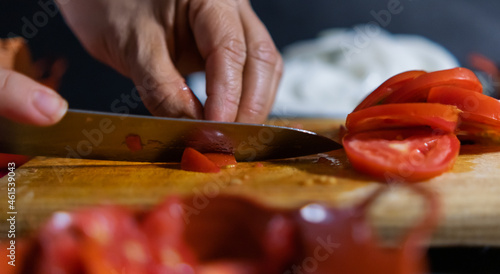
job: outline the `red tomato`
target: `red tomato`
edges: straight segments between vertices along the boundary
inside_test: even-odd
[[[471,140],[475,142],[499,144],[500,142],[500,120],[492,119],[488,117],[472,113],[468,113],[462,120],[458,129],[457,133],[458,137],[462,140]]]
[[[14,239],[10,239],[4,236],[4,239],[0,240],[0,273],[5,274],[10,274],[29,273],[31,269],[29,266],[32,262],[29,257],[31,253],[33,246],[31,240],[27,238],[21,239],[20,238]],[[12,245],[10,241],[14,241]]]
[[[27,156],[21,155],[8,154],[0,153],[0,170],[5,169],[7,169],[8,165],[8,163],[14,162],[16,164],[16,168],[20,167],[23,164],[29,161],[31,157]]]
[[[432,192],[412,185],[411,189],[422,195],[427,205],[425,214],[420,222],[409,230],[406,235],[400,236],[397,246],[383,246],[380,242],[368,216],[369,209],[382,193],[386,192],[389,188],[380,188],[356,206],[344,208],[329,208],[319,203],[307,205],[294,212],[295,218],[301,232],[301,238],[302,244],[300,249],[303,254],[303,259],[289,267],[287,271],[279,273],[304,273],[327,274],[337,273],[348,274],[372,273],[379,274],[405,274],[428,273],[425,268],[425,248],[423,244],[428,241],[439,219],[439,207],[435,196]]]
[[[202,154],[205,155],[209,160],[213,162],[219,167],[233,167],[237,165],[237,162],[234,156],[235,155],[230,154],[218,153],[206,153]]]
[[[220,261],[207,264],[203,265],[198,268],[196,273],[201,274],[252,274],[261,273],[260,265],[254,262],[241,261],[237,261],[233,260],[234,261]]]
[[[482,93],[482,85],[474,73],[466,68],[459,67],[451,69],[432,72],[421,75],[408,83],[395,92],[388,96],[384,102],[385,104],[396,103],[421,102],[425,102],[430,88],[443,85],[447,85],[459,87],[480,93]]]
[[[220,169],[217,165],[202,154],[194,149],[189,147],[184,150],[181,161],[181,170],[192,171],[210,173],[216,173],[220,171]]]
[[[153,262],[146,235],[140,230],[137,221],[129,211],[123,208],[115,206],[107,206],[97,208],[84,210],[73,214],[74,220],[74,224],[73,229],[79,232],[81,236],[79,243],[79,253],[86,273],[146,273],[147,269]]]
[[[431,103],[437,103],[456,106],[460,109],[465,112],[462,116],[467,117],[468,113],[472,113],[500,121],[500,101],[496,99],[486,95],[475,92],[471,92],[470,90],[452,86],[441,86],[439,87],[435,87],[430,90],[427,101]]]
[[[349,133],[353,133],[374,130],[420,126],[428,126],[432,128],[439,129],[445,132],[454,132],[456,128],[460,110],[454,106],[449,106],[440,104],[418,103],[407,103],[405,104],[393,104],[374,106],[352,113],[347,116],[346,125]]]
[[[354,112],[376,105],[380,104],[389,95],[398,90],[403,86],[417,77],[427,72],[413,69],[413,71],[409,71],[398,74],[392,77],[387,80],[365,98],[353,111]]]
[[[177,198],[173,197],[166,200],[144,216],[141,226],[142,231],[147,235],[153,258],[155,262],[154,266],[150,268],[152,273],[174,273],[179,274],[188,273],[192,273],[194,268],[197,264],[195,257],[191,250],[186,244],[184,240],[183,234],[185,227],[184,212],[181,200]]]
[[[127,136],[125,141],[128,148],[131,152],[134,152],[142,150],[142,143],[141,139],[139,135],[137,135],[131,134]]]
[[[458,129],[458,133],[462,139],[483,140],[488,140],[496,142],[500,141],[500,101],[489,96],[463,89],[451,86],[434,87],[429,91],[428,101],[431,102],[456,106],[464,112],[460,116],[461,122]]]
[[[74,224],[74,215],[66,212],[60,212],[54,214],[51,218],[41,229],[38,233],[38,243],[40,247],[37,258],[38,264],[34,262],[35,273],[45,274],[61,272],[62,273],[78,273],[82,271],[82,263],[79,252],[79,242],[80,238],[77,232],[72,229]]]
[[[389,130],[365,132],[346,135],[343,140],[344,149],[353,167],[359,171],[370,175],[381,180],[388,181],[392,180],[413,182],[428,179],[441,174],[451,169],[459,153],[460,143],[454,134],[442,134],[438,133],[434,134],[432,130],[428,129],[408,129],[404,130]]]

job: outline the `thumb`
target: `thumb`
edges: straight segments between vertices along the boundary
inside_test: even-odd
[[[40,84],[28,77],[10,70],[0,69],[0,115],[17,122],[31,124],[39,126],[48,126],[57,123],[65,114],[69,105],[61,96],[51,89]]]

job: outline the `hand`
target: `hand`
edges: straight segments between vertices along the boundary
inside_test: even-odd
[[[60,120],[66,112],[68,107],[67,102],[54,91],[46,86],[40,84],[28,77],[16,72],[6,69],[0,68],[0,115],[17,122],[26,123],[41,126],[46,126],[54,124]]]
[[[152,114],[160,116],[202,118],[219,121],[260,122],[265,120],[272,106],[281,75],[282,67],[282,60],[266,28],[254,13],[248,0],[96,0],[78,1],[74,0],[60,5],[63,16],[83,45],[94,57],[111,66],[134,81],[143,101]],[[185,83],[182,75],[205,68],[207,78],[207,100],[204,108]]]
[[[37,82],[33,79],[41,80],[44,71],[32,63],[28,48],[22,38],[12,38],[10,39],[0,39],[0,116],[19,122],[42,126],[46,126],[51,125],[59,121],[64,115],[68,107],[68,103],[53,90],[48,87]],[[49,79],[58,83],[62,73],[53,73],[58,70],[51,70]]]

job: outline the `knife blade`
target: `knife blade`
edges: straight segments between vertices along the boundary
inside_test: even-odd
[[[145,162],[179,162],[185,147],[191,147],[203,152],[233,153],[238,161],[255,161],[303,156],[338,149],[342,146],[330,139],[308,131],[278,126],[217,122],[201,120],[180,119],[108,113],[70,109],[58,124],[47,127],[37,127],[13,122],[0,117],[0,152],[5,153],[38,156]],[[131,148],[130,141],[137,142]]]

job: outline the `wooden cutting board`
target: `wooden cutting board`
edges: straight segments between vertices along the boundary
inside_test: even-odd
[[[138,208],[148,208],[162,200],[165,196],[175,194],[194,194],[193,198],[199,200],[200,206],[217,196],[226,193],[249,196],[271,206],[286,207],[298,207],[312,201],[321,201],[337,206],[348,206],[361,200],[378,187],[391,188],[371,210],[371,219],[384,240],[393,239],[418,219],[426,208],[422,201],[405,188],[392,185],[382,184],[354,171],[350,165],[342,149],[323,154],[293,159],[263,162],[263,167],[256,163],[239,163],[236,168],[225,169],[218,174],[207,174],[182,171],[176,163],[137,163],[83,160],[36,157],[16,171],[16,182],[17,230],[19,235],[33,231],[54,212],[101,204],[120,204]],[[442,205],[442,218],[431,242],[433,246],[454,245],[479,245],[500,246],[500,147],[490,147],[474,145],[465,145],[452,171],[433,179],[418,184],[433,191],[438,195]],[[273,124],[297,126],[331,136],[341,122],[333,120],[308,119],[272,121]],[[0,220],[7,220],[7,177],[0,179],[0,192],[4,198],[0,203]],[[7,231],[7,222],[1,221],[0,231]],[[8,234],[1,233],[0,239]]]

